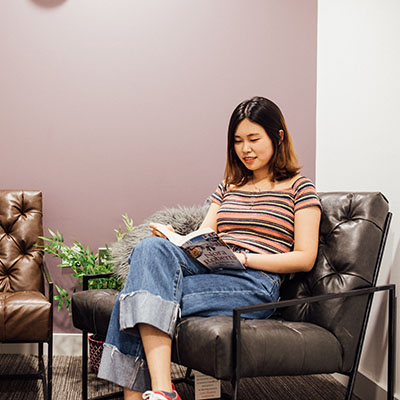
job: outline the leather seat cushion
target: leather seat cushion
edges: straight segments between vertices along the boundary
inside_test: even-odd
[[[72,314],[74,327],[105,337],[107,332],[109,322],[114,304],[117,298],[118,292],[112,289],[94,289],[75,293],[72,295]]]
[[[287,375],[320,373],[322,371],[327,373],[340,371],[342,366],[342,347],[334,335],[327,330],[311,323],[301,322],[291,322],[280,320],[269,319],[265,320],[242,320],[242,376],[247,377],[267,375]],[[192,316],[182,319],[178,324],[176,330],[173,353],[174,361],[220,379],[230,379],[232,375],[232,318],[227,316],[218,316],[205,318]],[[75,293],[72,298],[72,305],[73,323],[75,327],[105,337],[107,332],[110,317],[118,292],[111,289],[99,289],[79,292]],[[283,350],[282,343],[286,344]]]
[[[301,322],[289,322],[281,320],[269,319],[265,320],[242,320],[242,332],[241,373],[243,377],[290,375],[337,372],[341,370],[342,362],[342,347],[334,335],[327,330],[311,323]],[[174,361],[182,365],[190,367],[203,373],[221,379],[230,379],[233,373],[232,346],[232,318],[225,316],[205,317],[188,317],[181,320],[177,326],[175,337],[173,356]]]
[[[0,293],[0,342],[7,342],[42,341],[48,341],[50,336],[51,314],[51,304],[47,298],[41,293],[36,291],[23,291],[21,292],[4,292]]]

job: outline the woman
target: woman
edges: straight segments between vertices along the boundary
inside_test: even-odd
[[[284,118],[279,108],[270,100],[260,97],[255,97],[239,104],[232,114],[228,130],[228,150],[224,181],[211,197],[212,203],[201,227],[212,227],[227,244],[233,248],[245,269],[240,271],[223,269],[211,272],[188,256],[180,249],[153,231],[155,237],[144,240],[135,247],[130,258],[130,269],[126,284],[115,305],[111,318],[98,377],[112,381],[124,387],[124,399],[181,400],[171,383],[170,367],[172,339],[177,319],[181,316],[195,315],[208,316],[221,314],[232,315],[232,308],[278,300],[280,281],[283,274],[309,270],[313,267],[317,253],[319,227],[321,207],[314,187],[310,180],[298,174],[299,168]],[[248,318],[265,318],[269,316],[269,311],[243,315]]]

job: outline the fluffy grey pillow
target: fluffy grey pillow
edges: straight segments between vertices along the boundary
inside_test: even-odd
[[[180,206],[176,208],[166,208],[157,212],[145,220],[143,224],[137,226],[130,232],[125,235],[124,239],[111,245],[112,256],[114,264],[114,273],[118,276],[125,282],[129,269],[128,259],[134,246],[146,237],[150,237],[152,234],[151,229],[147,226],[151,222],[155,222],[172,225],[176,232],[180,234],[185,235],[199,228],[208,210],[209,202],[204,205],[200,206],[184,207]]]

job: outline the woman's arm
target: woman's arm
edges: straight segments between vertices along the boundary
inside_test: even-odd
[[[212,202],[206,215],[206,216],[201,225],[200,228],[208,227],[212,228],[216,233],[217,231],[217,213],[220,207],[221,206],[216,203]]]
[[[294,250],[288,253],[276,254],[255,254],[253,253],[247,254],[247,266],[251,268],[276,273],[288,273],[304,271],[310,271],[315,263],[318,250],[319,228],[321,213],[320,208],[313,206],[299,210],[295,213],[294,232]],[[237,256],[243,264],[245,260],[244,254],[237,254]]]
[[[220,205],[216,204],[217,203],[212,202],[206,215],[204,220],[199,228],[209,227],[212,228],[216,233],[217,229],[217,222],[216,217],[218,209],[219,211]],[[155,236],[162,237],[166,238],[165,237],[162,233],[158,231],[153,223],[149,223],[149,226],[152,230],[152,235]],[[173,232],[175,231],[171,225],[167,225],[168,229],[169,229]]]

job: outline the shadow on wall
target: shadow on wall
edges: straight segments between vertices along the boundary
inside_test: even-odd
[[[373,383],[364,382],[370,376],[379,376],[386,368],[386,362],[388,339],[388,333],[386,328],[381,328],[387,326],[388,313],[387,310],[387,293],[377,294],[374,297],[374,304],[376,311],[372,314],[375,318],[369,321],[367,334],[374,339],[366,342],[364,348],[363,355],[369,354],[367,358],[371,357],[375,362],[368,365],[368,368],[363,367],[361,373],[359,370],[358,374],[363,376],[362,381],[364,385],[359,382],[356,384],[357,388],[355,390],[359,397],[364,398],[360,395],[365,391],[364,387],[368,387],[374,393],[369,393],[367,398],[376,399],[381,398],[378,392],[379,386]],[[397,264],[400,259],[400,240],[396,246],[394,234],[390,231],[385,248],[392,249],[396,248],[392,259],[387,262],[388,274],[382,279],[382,272],[380,275],[381,279],[378,278],[378,284],[385,285],[397,282],[397,275],[393,276],[393,272],[397,270],[398,266]],[[386,261],[393,255],[387,252]]]
[[[67,0],[30,0],[36,5],[45,8],[53,8],[61,5]]]

